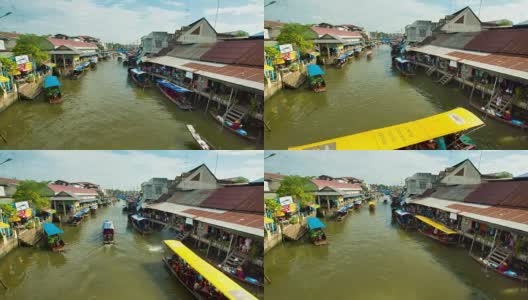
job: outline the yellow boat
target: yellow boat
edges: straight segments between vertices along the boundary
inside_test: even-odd
[[[163,260],[171,272],[196,298],[197,299],[205,299],[202,295],[197,293],[192,286],[187,286],[178,271],[173,269],[171,261],[177,260],[182,262],[199,274],[210,284],[215,287],[222,296],[230,300],[257,300],[257,298],[255,297],[223,273],[201,258],[179,241],[173,240],[164,240],[165,245],[170,249],[170,254],[168,257],[164,257]]]
[[[418,231],[423,234],[442,243],[450,245],[457,243],[457,237],[458,233],[444,225],[433,220],[427,217],[419,215],[416,215],[416,219],[421,220],[422,224],[418,226]]]
[[[289,150],[393,150],[397,149],[420,150],[432,149],[445,150],[465,150],[474,149],[475,145],[470,138],[462,133],[472,129],[476,129],[485,125],[484,122],[471,112],[463,108],[456,108],[456,109],[432,116],[409,122],[332,139],[300,146],[290,147]]]
[[[371,210],[375,210],[376,206],[376,203],[373,201],[369,201],[368,203],[370,211]]]

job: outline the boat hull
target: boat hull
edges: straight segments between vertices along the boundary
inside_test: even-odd
[[[241,138],[251,141],[255,141],[256,139],[255,137],[251,136],[244,136],[240,135],[237,131],[229,127],[224,124],[219,120],[215,117],[217,116],[214,112],[210,111],[210,115],[215,121],[221,125],[231,133]]]
[[[528,282],[528,278],[526,277],[519,276],[515,277],[516,276],[511,276],[502,272],[491,266],[489,266],[484,262],[482,258],[472,254],[469,255],[476,261],[476,262],[485,267],[488,269],[492,270],[492,271],[501,275],[504,277],[517,281],[524,282]]]
[[[185,103],[181,103],[183,102],[178,99],[176,99],[167,93],[163,88],[163,87],[158,84],[158,87],[162,94],[172,102],[180,109],[184,111],[189,111],[193,110],[193,109],[192,105]]]

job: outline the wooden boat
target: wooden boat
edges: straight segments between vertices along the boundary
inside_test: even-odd
[[[354,55],[357,57],[361,54],[362,50],[362,48],[360,47],[356,47],[354,50]]]
[[[416,220],[413,214],[404,211],[400,209],[395,209],[397,210],[393,210],[393,219],[397,221],[397,222],[403,229],[408,230],[413,230],[417,228]]]
[[[507,120],[493,114],[487,111],[486,111],[485,107],[480,106],[478,103],[471,101],[468,103],[474,108],[477,110],[481,111],[483,113],[488,117],[510,126],[525,130],[528,129],[528,125],[521,122],[512,122],[512,120]]]
[[[201,149],[204,150],[210,150],[214,149],[211,144],[201,137],[197,132],[192,125],[188,124],[186,125],[193,138]]]
[[[79,67],[74,68],[71,72],[69,76],[70,79],[75,80],[76,80],[83,76],[84,72],[83,73],[84,68],[81,66],[77,66]]]
[[[136,85],[142,88],[147,88],[151,86],[150,81],[147,76],[148,75],[147,73],[136,68],[133,68],[129,70],[129,77],[133,80]]]
[[[103,244],[113,244],[114,242],[114,230],[115,230],[113,222],[114,221],[106,220],[103,223],[103,227],[102,225],[103,230],[102,235],[103,233]]]
[[[245,130],[241,128],[240,128],[236,130],[232,128],[231,127],[231,122],[230,122],[226,120],[225,122],[222,116],[218,115],[212,111],[210,111],[210,114],[212,118],[222,125],[224,129],[226,129],[237,136],[250,141],[255,141],[257,137],[251,136],[249,136]]]
[[[346,53],[342,55],[335,59],[334,64],[334,66],[338,68],[341,68],[346,64],[348,56]]]
[[[165,255],[161,258],[164,264],[183,286],[197,299],[203,300],[216,299],[234,299],[257,300],[257,298],[252,295],[221,271],[208,263],[179,241],[173,240],[163,240],[166,247]],[[193,288],[194,280],[189,280],[191,277],[184,275],[187,268],[191,269],[193,274],[197,274],[201,276],[202,280],[206,281],[211,288],[209,293],[205,294],[203,290],[196,290]]]
[[[307,227],[308,225],[310,239],[313,244],[317,246],[323,245],[327,245],[328,243],[326,235],[323,231],[322,229],[326,227],[327,226],[318,219],[319,218],[314,217],[311,217],[307,218]]]
[[[47,245],[51,251],[55,252],[59,252],[64,251],[64,247],[65,245],[64,241],[60,238],[59,234],[64,234],[64,231],[56,226],[55,224],[51,223],[42,223],[42,227],[46,238],[46,241]]]
[[[322,75],[325,75],[325,73],[318,65],[314,64],[311,64],[307,66],[307,71],[309,79],[309,84],[311,89],[315,92],[322,92],[326,91],[326,84]]]
[[[464,150],[475,149],[476,146],[470,137],[462,134],[470,130],[474,131],[486,124],[471,112],[463,108],[457,108],[437,115],[409,122],[341,137],[295,147],[289,147],[289,150],[394,150],[398,149],[407,150]]]
[[[469,254],[474,260],[488,269],[505,277],[511,279],[522,282],[528,282],[528,277],[509,272],[502,272],[499,270],[497,268],[484,258],[478,256],[473,254]]]
[[[187,98],[187,94],[191,94],[192,91],[178,86],[168,81],[159,79],[157,80],[157,84],[161,92],[172,102],[180,109],[185,111],[189,111],[193,109],[192,105],[189,102]]]
[[[366,56],[369,60],[370,58],[371,60],[373,53],[372,51],[368,51],[366,54]]]
[[[418,225],[418,231],[424,235],[430,238],[438,241],[444,244],[449,245],[453,245],[457,243],[458,233],[442,224],[428,218],[420,215],[416,215],[417,220],[422,221]]]
[[[393,61],[394,65],[400,73],[401,75],[409,77],[410,76],[415,76],[416,74],[410,71],[409,72],[411,65],[411,61],[401,57],[395,57]]]
[[[129,219],[134,228],[137,231],[143,235],[152,234],[153,230],[148,223],[148,219],[145,218],[141,216],[134,214],[135,215],[131,215]]]
[[[57,104],[62,102],[62,94],[60,88],[61,84],[57,77],[55,76],[46,76],[44,80],[44,84],[43,85],[45,92],[46,97],[51,104]]]
[[[123,59],[123,57],[119,55],[117,58],[118,61],[122,61]]]
[[[349,206],[345,206],[340,209],[336,211],[335,215],[335,219],[336,221],[340,221],[344,220],[344,219],[348,214],[348,212]]]
[[[98,208],[98,205],[96,204],[94,204],[90,206],[90,211],[92,214],[96,212]]]
[[[355,200],[353,204],[355,209],[358,209],[362,207],[362,201],[360,200]]]

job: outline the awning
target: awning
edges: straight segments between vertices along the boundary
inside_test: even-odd
[[[416,218],[429,225],[447,234],[457,234],[457,232],[453,230],[450,229],[444,225],[434,221],[426,217],[419,215],[417,215]]]
[[[74,70],[79,72],[83,71],[83,66],[79,66],[74,69]]]
[[[9,222],[17,222],[21,221],[21,218],[17,216],[12,216],[14,217],[10,217],[9,220],[8,218]]]
[[[193,92],[189,90],[162,79],[159,79],[157,80],[158,84],[159,84],[176,92],[181,93],[188,93]]]
[[[395,213],[399,215],[399,216],[412,215],[411,213],[403,211],[399,209],[394,211],[396,212]]]
[[[42,211],[47,213],[50,214],[55,214],[56,212],[56,210],[48,208],[43,208]]]
[[[202,259],[192,251],[179,241],[173,240],[165,240],[164,242],[170,249],[187,263],[193,269],[202,276],[217,289],[229,299],[236,300],[248,300],[257,299],[240,286],[235,282],[220,271]]]
[[[44,82],[44,88],[57,87],[61,86],[61,84],[57,77],[55,76],[46,76]]]
[[[307,218],[307,224],[310,230],[319,229],[321,228],[325,228],[326,226],[325,224],[321,222],[318,218],[314,217],[311,217]]]
[[[311,77],[320,75],[324,75],[325,73],[318,65],[314,64],[311,64],[307,66],[307,71],[309,76]]]
[[[313,208],[316,209],[320,208],[320,205],[318,204],[309,204],[308,206]]]
[[[112,221],[107,221],[109,220],[105,221],[104,221],[103,225],[103,229],[114,229],[114,225]]]
[[[45,232],[47,236],[57,235],[58,234],[63,234],[64,232],[62,229],[58,228],[55,224],[51,223],[44,223],[43,222],[42,227]]]
[[[406,63],[410,62],[409,60],[399,57],[397,57],[394,59],[400,63]]]
[[[145,220],[146,218],[136,215],[132,215],[131,218],[139,222],[140,221]]]
[[[135,74],[138,75],[146,74],[147,73],[136,68],[133,69],[130,70],[130,71]]]

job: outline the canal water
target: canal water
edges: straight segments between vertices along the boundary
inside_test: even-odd
[[[255,149],[256,145],[239,138],[221,128],[210,116],[199,109],[192,112],[185,112],[180,110],[154,87],[143,90],[135,86],[127,77],[127,68],[116,60],[100,61],[96,70],[90,70],[79,80],[62,79],[62,91],[64,102],[57,105],[51,105],[43,100],[43,95],[36,101],[18,101],[6,110],[0,113],[0,133],[7,139],[8,145],[0,140],[0,149],[182,149],[198,149],[192,137],[186,128],[186,124],[192,124],[201,136],[218,149]]]
[[[102,207],[78,227],[62,226],[65,232],[63,238],[66,243],[66,251],[62,253],[52,253],[51,251],[27,248],[16,249],[0,260],[0,278],[8,287],[7,291],[0,286],[0,299],[99,299],[103,300],[120,299],[194,299],[189,293],[165,268],[161,260],[163,252],[161,240],[171,238],[163,233],[147,236],[142,236],[136,233],[133,228],[127,226],[127,215],[122,213],[122,203],[114,206]],[[102,222],[107,219],[113,220],[116,228],[115,244],[111,246],[102,244]]]
[[[283,149],[378,128],[410,121],[440,113],[458,107],[465,107],[469,109],[469,92],[464,92],[455,83],[445,86],[436,83],[422,72],[412,78],[403,78],[391,69],[390,47],[383,45],[373,50],[373,59],[369,60],[364,56],[354,59],[340,70],[330,66],[325,66],[327,91],[323,93],[314,93],[306,87],[295,90],[285,89],[280,91],[265,103],[265,119],[272,131],[265,133],[265,145],[267,149]],[[475,110],[470,109],[484,120],[487,125],[470,135],[476,142],[479,149],[528,149],[528,138],[523,131],[484,117]]]
[[[500,299],[515,300],[528,299],[528,286],[510,280],[490,271],[486,271],[469,257],[467,250],[461,248],[445,246],[415,232],[407,232],[391,224],[391,212],[389,204],[378,203],[375,214],[370,212],[364,207],[358,212],[351,212],[343,222],[325,221],[329,245],[317,247],[306,241],[290,242],[278,246],[265,255],[265,270],[272,283],[265,286],[265,299],[400,299],[413,300],[430,299],[434,300],[457,299]]]

